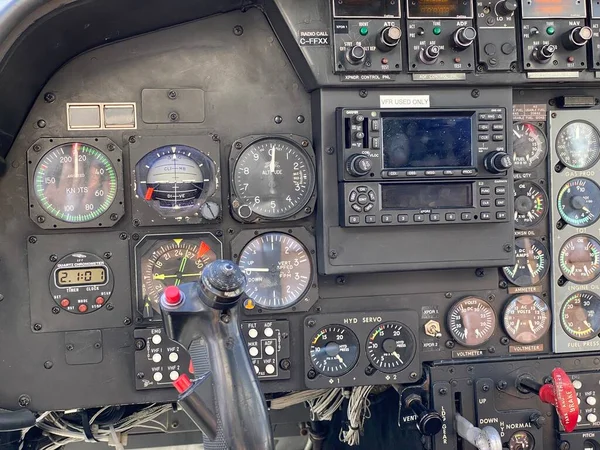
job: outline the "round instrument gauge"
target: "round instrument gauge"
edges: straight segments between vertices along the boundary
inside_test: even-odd
[[[533,450],[535,446],[535,440],[533,436],[529,432],[522,430],[514,433],[511,437],[509,441],[509,450]]]
[[[597,336],[600,332],[600,297],[591,292],[585,291],[579,291],[571,295],[566,299],[561,308],[560,317],[561,324],[565,332],[574,339],[583,341],[591,339]]]
[[[570,281],[579,284],[584,284],[592,281],[597,278],[600,273],[600,243],[595,238],[585,235],[577,235],[572,237],[564,243],[559,253],[559,265],[564,277]]]
[[[336,377],[341,376],[349,372],[355,365],[359,356],[359,342],[357,337],[351,330],[344,326],[338,325],[330,325],[323,328],[316,333],[311,340],[310,353],[311,361],[317,371],[322,374],[331,377]]]
[[[482,345],[490,339],[495,331],[496,323],[496,316],[494,310],[487,302],[480,298],[471,296],[463,299],[453,305],[448,314],[448,327],[453,338],[461,345],[467,347],[474,347]]]
[[[515,240],[515,247],[516,265],[503,267],[503,271],[508,280],[513,284],[517,286],[530,286],[538,284],[548,272],[549,268],[549,252],[545,245],[536,239],[520,237]]]
[[[369,334],[366,346],[367,355],[372,365],[381,372],[388,373],[392,373],[399,372],[411,362],[415,353],[416,343],[413,335],[409,328],[398,322],[385,322],[374,328]]]
[[[136,164],[137,195],[142,198],[163,216],[176,216],[197,211],[216,190],[216,170],[214,162],[206,155],[197,149],[184,145],[163,146],[147,154]]]
[[[35,196],[41,207],[51,216],[61,221],[69,223],[83,223],[92,221],[104,214],[112,205],[117,194],[118,184],[116,171],[112,163],[103,152],[94,147],[76,142],[56,147],[44,155],[36,167],[33,180]]]
[[[597,162],[600,155],[600,136],[596,128],[587,122],[580,121],[572,122],[561,129],[556,139],[556,149],[560,160],[565,166],[574,170],[584,170],[589,168]]]
[[[547,333],[550,328],[551,322],[551,313],[547,304],[540,298],[534,295],[518,295],[509,302],[504,312],[503,321],[505,329],[510,338],[519,343],[524,344],[530,344],[539,340]]]
[[[114,281],[111,269],[102,258],[94,254],[85,252],[74,252],[59,260],[52,271],[50,278],[50,291],[54,300],[60,308],[74,314],[86,314],[96,311],[104,306],[110,298],[114,289]]]
[[[270,309],[280,309],[289,307],[301,300],[310,287],[313,277],[313,266],[307,250],[302,243],[290,235],[278,232],[272,232],[258,236],[248,243],[241,252],[238,263],[240,267],[247,275],[246,293],[258,307]]]
[[[313,195],[315,184],[315,168],[311,159],[305,150],[290,141],[277,138],[268,138],[254,142],[242,151],[234,165],[232,177],[233,191],[240,204],[237,208],[238,215],[244,219],[250,217],[253,213],[263,218],[270,219],[283,219],[294,215],[303,209]]]
[[[563,186],[559,192],[557,201],[558,205],[558,210],[563,220],[568,224],[577,227],[585,227],[591,225],[597,221],[600,213],[600,188],[596,183],[589,179],[585,178],[575,178],[570,180]]]
[[[547,140],[545,135],[541,129],[535,125],[525,122],[522,122],[513,124],[513,150],[514,148],[513,160],[514,170],[518,172],[526,172],[530,171],[539,165],[545,157],[547,152]]]
[[[160,316],[160,297],[166,287],[197,281],[206,265],[220,258],[221,250],[220,243],[210,234],[192,236],[158,237],[147,236],[140,244],[141,257],[139,261],[139,282],[141,286],[141,299],[144,303],[139,305],[144,318],[152,319],[156,311]]]
[[[538,184],[528,181],[520,181],[515,184],[514,192],[515,194],[515,224],[516,228],[523,229],[532,227],[540,223],[546,216],[548,209],[548,198],[545,192]]]

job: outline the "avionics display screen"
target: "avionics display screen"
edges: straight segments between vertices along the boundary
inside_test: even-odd
[[[56,283],[58,287],[77,286],[103,284],[106,282],[107,275],[105,267],[95,267],[93,268],[83,268],[61,269],[56,272]]]
[[[454,113],[448,115],[415,113],[408,114],[396,113],[389,115],[382,113],[383,143],[383,167],[389,169],[447,167],[473,167],[472,146],[472,112],[461,115]]]
[[[473,183],[452,183],[416,184],[381,184],[382,209],[408,209],[412,210],[431,209],[466,208],[473,208]]]
[[[440,18],[457,17],[472,18],[472,8],[470,0],[407,0],[408,4],[408,18]]]
[[[337,17],[384,17],[389,16],[398,17],[400,16],[399,1],[381,0],[333,0],[334,16]]]

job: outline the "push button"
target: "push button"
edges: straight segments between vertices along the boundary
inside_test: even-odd
[[[454,175],[454,171],[452,170],[444,170],[443,173],[444,176],[452,176]]]
[[[503,141],[504,139],[504,135],[502,134],[494,134],[492,138],[493,138],[493,141],[498,142]]]
[[[481,220],[490,220],[491,218],[491,214],[488,212],[481,212],[480,215]]]
[[[368,215],[370,216],[366,216],[365,221],[367,223],[376,223],[376,217],[373,215]]]
[[[506,187],[502,186],[500,187],[496,187],[495,189],[495,193],[498,195],[505,195],[506,193]]]
[[[378,119],[373,119],[371,122],[371,130],[376,132],[380,130],[380,123]]]
[[[489,124],[485,123],[478,125],[478,131],[482,132],[489,131]]]
[[[491,206],[491,202],[490,199],[482,199],[480,202],[480,206],[483,207],[489,207]]]
[[[487,142],[491,139],[490,138],[489,134],[480,134],[478,137],[478,141],[481,142]]]
[[[369,190],[367,186],[359,186],[355,189],[360,193],[365,193],[369,191],[367,190]]]
[[[434,213],[436,214],[430,214],[429,218],[431,222],[439,222],[440,220],[440,214]]]
[[[348,222],[351,224],[358,224],[360,223],[360,219],[359,216],[353,215],[354,216],[349,216]]]
[[[397,216],[397,219],[398,223],[408,223],[409,219],[409,216],[404,214],[401,214]]]
[[[495,201],[495,205],[498,207],[502,207],[506,206],[506,199],[502,198],[503,199],[496,199]]]
[[[461,214],[461,220],[464,221],[470,221],[472,218],[472,214],[467,212]]]
[[[504,131],[504,124],[493,124],[492,126],[492,130],[495,131]]]
[[[490,187],[480,187],[480,194],[483,195],[490,195],[491,191]]]
[[[368,212],[372,210],[374,206],[372,203],[370,203],[364,207],[364,212]]]
[[[382,223],[392,223],[392,216],[390,215],[382,215],[381,218]]]
[[[358,212],[362,212],[362,208],[357,204],[352,204],[351,206],[354,211]]]
[[[424,215],[419,214],[415,214],[413,219],[415,223],[416,222],[424,222],[425,218]]]
[[[507,213],[505,212],[497,212],[496,215],[497,220],[506,220],[507,218]]]
[[[351,191],[350,195],[349,196],[349,202],[353,203],[354,202],[356,201],[358,195],[356,191]]]
[[[368,192],[369,199],[372,203],[373,202],[376,200],[375,192],[372,190]]]
[[[436,171],[434,170],[427,170],[424,172],[425,176],[434,176],[436,175]]]
[[[376,137],[374,137],[373,139],[372,137],[371,148],[374,149],[380,149],[380,138]]]
[[[366,205],[369,201],[369,200],[368,196],[364,194],[360,194],[359,196],[358,194],[357,200],[358,204],[362,205]]]
[[[413,171],[411,170],[406,172],[406,176],[411,177],[417,176],[418,175],[417,171]]]
[[[453,222],[451,221],[456,221],[456,214],[454,213],[446,213],[445,217],[446,221]]]

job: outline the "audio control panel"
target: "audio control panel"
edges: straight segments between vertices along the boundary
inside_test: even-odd
[[[478,33],[478,62],[483,70],[492,71],[516,71],[517,55],[516,26],[515,14],[517,17],[519,4],[517,0],[484,0],[475,2]]]

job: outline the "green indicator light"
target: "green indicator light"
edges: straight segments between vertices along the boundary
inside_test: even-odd
[[[366,36],[368,33],[368,27],[363,26],[363,27],[360,28],[360,33],[362,36]]]
[[[434,35],[440,35],[442,30],[441,27],[437,26],[433,28],[433,31]]]
[[[548,35],[554,35],[555,33],[555,28],[551,26],[547,27],[546,31]]]

